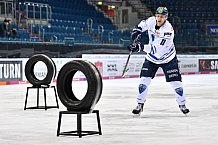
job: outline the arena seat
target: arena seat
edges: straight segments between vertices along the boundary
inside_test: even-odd
[[[109,18],[105,17],[103,13],[97,10],[94,6],[87,3],[87,0],[73,0],[75,1],[67,0],[61,0],[63,1],[55,0],[52,1],[48,0],[27,0],[30,2],[50,5],[52,8],[52,19],[49,21],[50,25],[29,24],[28,27],[30,30],[29,31],[37,35],[40,35],[38,40],[41,41],[43,36],[45,42],[56,41],[63,42],[65,37],[70,37],[74,38],[76,44],[77,43],[115,43],[117,44],[122,37],[122,32],[118,30],[114,25]],[[29,19],[35,18],[38,19],[40,18],[39,9],[29,8],[27,15]],[[88,33],[87,19],[92,18],[93,22],[91,33]],[[99,35],[98,30],[99,25],[103,26],[102,40],[95,36]],[[26,6],[18,4],[24,2],[17,0],[17,9],[25,11]],[[109,42],[109,33],[116,32],[120,34],[118,40],[118,35],[112,35],[112,38],[114,41]],[[31,35],[29,33],[29,38],[27,34],[21,32],[20,36],[29,39],[31,38]],[[44,10],[42,10],[41,20],[46,18],[46,14]],[[34,14],[35,11],[35,16]]]
[[[169,20],[174,26],[178,24],[175,23],[180,23],[179,25],[181,26],[178,31],[181,33],[177,34],[175,34],[182,39],[179,39],[175,40],[177,44],[181,40],[187,40],[187,33],[189,39],[197,39],[202,41],[193,41],[187,44],[193,45],[206,44],[208,43],[208,39],[206,38],[203,40],[201,40],[201,36],[206,34],[205,24],[210,23],[218,23],[218,17],[217,19],[218,11],[217,12],[218,1],[216,0],[209,0],[205,1],[199,0],[201,1],[191,0],[143,0],[144,4],[147,5],[152,12],[155,12],[156,8],[160,6],[165,6],[168,8],[169,12]],[[174,22],[176,16],[178,18],[180,22]]]

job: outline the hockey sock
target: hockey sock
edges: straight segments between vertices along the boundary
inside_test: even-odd
[[[151,82],[151,78],[149,77],[141,77],[140,82],[138,89],[138,93],[137,100],[138,103],[144,103],[145,102],[148,90],[148,86],[149,86]]]
[[[172,81],[174,82],[170,82],[171,86],[175,92],[176,102],[177,100],[178,105],[185,105],[186,101],[186,99],[183,89],[182,82],[178,81]]]

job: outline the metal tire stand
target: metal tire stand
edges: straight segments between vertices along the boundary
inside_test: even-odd
[[[29,109],[44,109],[46,110],[52,108],[59,108],[57,96],[56,90],[55,86],[45,85],[39,85],[41,86],[37,86],[27,87],[27,89],[25,103],[24,110]],[[27,102],[29,89],[37,89],[37,106],[31,107],[25,107],[27,106]],[[49,89],[47,88],[52,88],[54,89],[55,97],[57,105],[58,106],[47,106],[46,97],[46,89]],[[39,89],[44,89],[44,100],[45,106],[39,106]]]
[[[82,131],[82,114],[90,114],[89,112],[85,111],[81,112],[77,111],[60,111],[59,114],[59,118],[57,132],[57,136],[62,135],[75,136],[79,136],[80,139],[82,136],[89,135],[97,134],[102,135],[101,126],[100,121],[99,110],[94,110],[90,113],[96,113],[98,127],[98,131]],[[60,131],[61,124],[62,114],[76,114],[77,116],[77,130],[73,131],[61,132]]]

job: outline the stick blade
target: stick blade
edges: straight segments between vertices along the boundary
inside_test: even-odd
[[[125,76],[129,70],[129,68],[127,68],[127,69],[123,71],[122,76],[122,77],[126,77]]]

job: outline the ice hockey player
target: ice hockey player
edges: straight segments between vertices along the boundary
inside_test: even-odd
[[[162,68],[167,82],[170,82],[170,84],[175,93],[176,100],[181,111],[185,114],[189,113],[189,109],[186,108],[186,98],[183,90],[181,74],[178,65],[178,61],[176,55],[176,51],[173,40],[174,38],[174,31],[172,26],[168,20],[167,21],[168,15],[168,11],[166,7],[158,7],[156,11],[155,16],[150,17],[147,19],[142,21],[132,30],[131,37],[134,42],[128,46],[129,51],[136,52],[143,51],[147,53],[146,58],[143,64],[140,75],[140,83],[138,88],[137,103],[137,107],[131,112],[134,114],[139,114],[143,111],[143,107],[147,96],[148,88],[158,69],[160,67]],[[143,45],[139,42],[141,33],[147,31],[148,31],[149,39],[149,44]]]

